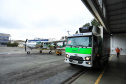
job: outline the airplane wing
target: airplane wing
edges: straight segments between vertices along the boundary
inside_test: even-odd
[[[62,42],[66,42],[66,40],[53,40],[55,41],[51,41],[43,42],[44,43],[55,43]]]

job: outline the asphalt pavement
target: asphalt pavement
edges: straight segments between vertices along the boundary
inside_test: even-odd
[[[8,47],[10,48],[5,47],[4,48],[0,48],[0,84],[59,84],[74,74],[78,72],[81,68],[75,67],[73,67],[66,63],[64,63],[64,58],[65,54],[63,52],[63,55],[59,56],[54,54],[54,50],[52,54],[48,54],[48,50],[43,51],[43,52],[41,55],[38,50],[34,50],[30,53],[32,54],[27,55],[23,48],[16,48]]]
[[[65,63],[64,62],[64,58],[65,54],[63,50],[63,55],[59,56],[54,54],[55,51],[51,54],[48,53],[48,50],[44,50],[40,55],[39,50],[34,50],[30,52],[32,53],[27,55],[23,48],[13,47],[0,47],[0,84],[60,84],[78,72],[84,68],[80,66],[70,66],[69,64]],[[91,68],[90,68],[84,73],[82,75],[72,82],[72,84],[125,84],[126,82],[126,71],[126,60],[125,62],[126,57],[125,55],[118,58],[117,59],[116,55],[111,55],[109,63],[104,67],[103,66],[103,70],[100,71],[94,70]]]

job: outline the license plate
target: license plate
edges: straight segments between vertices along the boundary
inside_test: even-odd
[[[73,60],[72,63],[76,63],[77,65],[78,61],[74,60]]]

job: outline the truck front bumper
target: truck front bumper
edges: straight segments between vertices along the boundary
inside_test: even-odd
[[[80,64],[78,60],[72,60],[72,62],[71,62],[68,60],[70,59],[65,57],[64,62],[73,64],[78,65],[80,65],[86,67],[92,67],[93,66],[92,61],[81,61],[81,62]]]

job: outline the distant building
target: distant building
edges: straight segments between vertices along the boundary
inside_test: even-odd
[[[10,34],[8,34],[0,33],[0,46],[4,45],[8,45],[7,44],[9,41]]]
[[[18,47],[24,47],[23,43],[25,43],[25,41],[21,40],[11,40],[11,43],[18,43]]]

